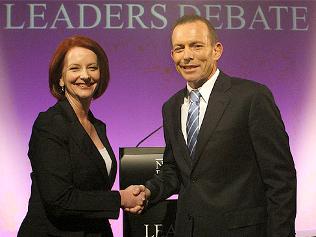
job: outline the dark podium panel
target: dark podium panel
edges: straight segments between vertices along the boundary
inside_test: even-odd
[[[176,200],[165,200],[149,208],[140,215],[136,215],[124,212],[123,221],[124,237],[170,237],[174,236],[174,225],[176,213]],[[153,148],[147,147],[145,148],[120,148],[120,188],[124,189],[130,185],[135,184],[143,184],[155,174],[159,173],[161,167],[163,163],[163,154],[164,148],[158,147]]]

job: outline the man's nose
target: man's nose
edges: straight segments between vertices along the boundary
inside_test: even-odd
[[[189,48],[187,47],[185,48],[184,49],[184,53],[183,57],[185,60],[189,60],[193,59],[194,53],[193,55],[193,51]]]

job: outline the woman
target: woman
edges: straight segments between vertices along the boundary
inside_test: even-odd
[[[29,202],[28,212],[20,228],[18,236],[30,236],[34,237],[47,236],[113,236],[108,219],[118,218],[120,207],[124,207],[128,210],[136,206],[136,211],[141,211],[144,200],[143,192],[138,197],[139,187],[133,186],[121,191],[110,191],[115,179],[117,166],[115,157],[105,133],[105,124],[94,117],[89,109],[92,100],[101,96],[106,90],[109,80],[108,60],[104,50],[94,41],[84,36],[74,36],[64,40],[58,47],[50,62],[49,73],[49,87],[52,94],[59,101],[45,112],[40,113],[34,124],[30,141],[28,154],[33,171],[31,175],[32,181],[31,196]]]

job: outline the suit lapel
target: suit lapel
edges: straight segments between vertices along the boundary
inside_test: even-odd
[[[189,151],[186,144],[182,131],[181,120],[181,109],[184,99],[185,95],[186,97],[187,90],[185,87],[177,96],[175,102],[176,103],[175,107],[172,106],[172,108],[176,108],[173,112],[174,114],[173,113],[171,117],[173,118],[177,118],[178,119],[174,119],[174,131],[176,139],[178,143],[178,144],[181,148],[182,156],[185,161],[190,168],[192,166],[192,162],[189,153]]]
[[[230,101],[230,97],[228,95],[227,91],[231,86],[230,79],[221,72],[217,79],[209,99],[207,108],[204,117],[197,140],[197,144],[195,153],[195,157],[193,161],[193,165],[194,167],[199,160],[203,150],[206,145],[208,141],[211,137],[223,114],[226,108]]]
[[[59,102],[70,123],[70,127],[69,134],[75,143],[76,142],[81,152],[85,154],[97,167],[100,173],[104,179],[107,186],[109,183],[108,179],[109,177],[107,172],[105,163],[100,153],[95,145],[80,123],[73,109],[67,100],[64,100]],[[96,120],[93,116],[91,112],[89,112],[89,118],[95,126]],[[96,130],[97,130],[99,137],[102,133],[100,127],[101,126],[97,126]],[[102,136],[101,135],[100,139],[103,143]]]

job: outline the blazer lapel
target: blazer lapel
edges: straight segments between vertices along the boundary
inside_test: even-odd
[[[107,169],[105,169],[107,175],[110,179],[110,189],[113,185],[115,180],[117,168],[117,164],[115,156],[110,144],[107,138],[106,134],[106,130],[105,125],[94,119],[95,122],[93,123],[95,127],[99,137],[100,138],[108,153],[112,161],[112,166],[110,172],[110,174],[107,173]],[[91,114],[93,117],[92,113]],[[103,162],[103,157],[102,160]],[[103,163],[104,165],[104,162]]]
[[[70,123],[70,135],[73,140],[77,143],[79,148],[97,167],[100,173],[104,179],[106,185],[110,184],[109,183],[108,180],[108,176],[105,163],[100,153],[95,145],[80,123],[73,109],[67,100],[64,100],[59,102]],[[89,114],[90,118],[92,115],[92,123],[95,123],[95,119],[90,111]],[[98,131],[98,135],[102,134]],[[99,127],[97,131],[100,130]]]
[[[230,98],[227,91],[231,86],[230,79],[222,73],[220,73],[219,77],[218,77],[211,94],[209,99],[208,104],[200,130],[197,140],[197,144],[195,153],[195,157],[193,161],[193,166],[195,166],[200,157],[205,146],[212,135],[226,108],[230,101]]]
[[[177,108],[173,111],[172,118],[177,118],[175,119],[174,120],[174,131],[176,139],[178,143],[181,148],[182,156],[185,161],[190,168],[192,165],[192,161],[189,154],[189,150],[188,149],[182,132],[181,119],[181,108],[183,104],[184,98],[186,96],[187,90],[185,87],[178,95],[176,98],[175,103],[177,104],[172,108]]]

